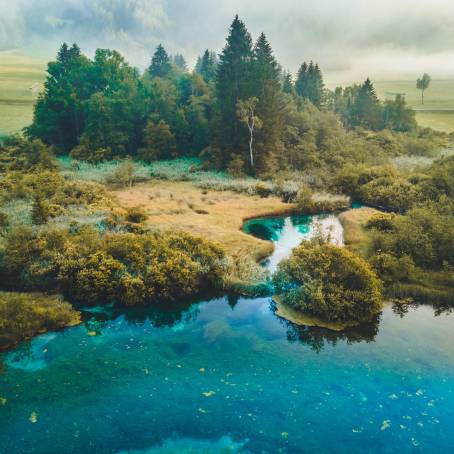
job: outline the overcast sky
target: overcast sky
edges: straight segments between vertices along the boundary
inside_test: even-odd
[[[454,75],[454,0],[246,0],[0,0],[0,50],[21,49],[41,57],[50,58],[63,41],[78,42],[85,53],[91,54],[96,47],[107,47],[119,49],[131,63],[142,68],[146,66],[155,47],[160,41],[172,53],[183,53],[191,65],[205,48],[221,51],[231,21],[237,12],[244,21],[255,39],[260,31],[266,32],[280,64],[294,72],[302,61],[312,59],[319,62],[328,80],[339,82],[362,78],[369,75],[374,79],[402,76],[413,78],[418,74],[426,71],[438,76]]]

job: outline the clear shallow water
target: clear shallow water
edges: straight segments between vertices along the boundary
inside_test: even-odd
[[[84,324],[58,333],[46,334],[3,356],[4,369],[0,376],[0,453],[91,453],[250,452],[254,453],[347,452],[453,452],[454,386],[454,317],[445,313],[436,315],[430,306],[408,307],[406,313],[388,306],[375,323],[341,333],[315,328],[298,328],[276,317],[269,298],[248,299],[224,296],[219,298],[165,310],[158,309],[118,311],[113,307],[88,313]]]
[[[291,255],[291,251],[303,241],[311,238],[318,233],[322,233],[329,236],[332,243],[338,245],[343,245],[343,228],[337,216],[333,215],[320,215],[316,216],[297,215],[288,217],[269,217],[259,218],[247,221],[244,225],[244,231],[259,238],[272,241],[276,244],[273,254],[265,261],[264,265],[272,272],[276,271],[277,265],[284,259]]]

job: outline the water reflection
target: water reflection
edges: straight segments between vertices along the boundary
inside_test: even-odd
[[[335,346],[339,341],[344,341],[348,344],[352,344],[362,342],[373,342],[378,334],[381,314],[378,314],[372,321],[353,327],[348,327],[341,331],[335,331],[325,328],[313,326],[301,326],[279,317],[280,321],[286,328],[286,334],[288,341],[292,343],[299,342],[308,346],[315,352],[320,353],[324,349],[326,345]],[[275,309],[274,302],[271,306],[273,312]]]
[[[104,329],[109,327],[110,322],[120,317],[129,324],[140,326],[148,323],[155,328],[171,328],[176,329],[180,326],[185,325],[196,320],[199,313],[199,304],[201,303],[190,300],[181,303],[169,304],[156,304],[152,306],[145,306],[133,307],[125,309],[124,306],[118,305],[110,306],[104,311],[102,306],[96,307],[95,310],[90,309],[83,312],[84,326],[92,335],[101,335]]]

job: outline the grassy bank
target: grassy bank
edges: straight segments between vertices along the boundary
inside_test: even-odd
[[[367,221],[379,210],[367,207],[362,207],[362,208],[345,211],[339,215],[339,219],[344,229],[344,241],[346,246],[354,252],[365,257],[370,243],[370,236],[365,228]]]

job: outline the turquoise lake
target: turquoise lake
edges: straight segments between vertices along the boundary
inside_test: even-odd
[[[304,453],[373,453],[454,452],[454,315],[427,305],[398,307],[386,306],[375,322],[339,333],[317,328],[295,326],[275,316],[271,298],[247,298],[225,295],[210,300],[186,303],[176,307],[121,310],[114,307],[97,308],[84,312],[84,324],[56,333],[47,333],[0,357],[0,453]],[[250,221],[245,227],[246,231],[276,242],[276,251],[265,265],[271,270],[301,239],[311,236],[318,228],[311,216]],[[323,217],[318,220],[323,229],[331,229],[333,241],[342,241],[336,217]]]

